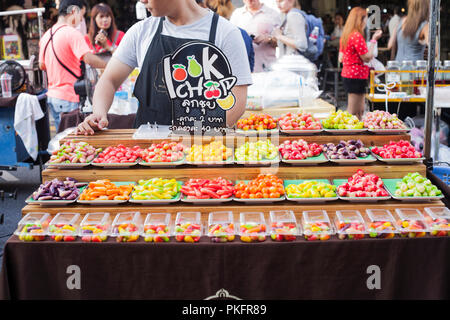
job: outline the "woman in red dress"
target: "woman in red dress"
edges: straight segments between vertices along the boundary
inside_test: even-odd
[[[88,34],[85,37],[86,41],[95,54],[101,54],[106,53],[112,54],[118,46],[124,35],[124,32],[117,30],[112,10],[107,4],[101,3],[94,6],[91,11],[91,20]]]
[[[347,111],[361,119],[363,115],[365,106],[365,92],[369,75],[369,67],[364,64],[374,58],[374,49],[375,45],[382,34],[381,30],[376,31],[373,35],[368,48],[364,36],[364,32],[367,22],[367,13],[366,9],[359,7],[354,7],[350,12],[344,27],[340,42],[340,60],[343,64],[342,73],[344,87],[348,95],[348,104]]]

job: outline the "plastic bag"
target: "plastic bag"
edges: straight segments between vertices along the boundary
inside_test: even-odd
[[[48,145],[47,152],[51,155],[53,151],[55,151],[59,149],[60,147],[59,141],[63,139],[67,136],[72,133],[76,130],[76,127],[70,127],[72,128],[68,128],[61,132],[57,134],[50,140]]]

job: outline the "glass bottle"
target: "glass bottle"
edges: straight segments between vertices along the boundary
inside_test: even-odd
[[[414,94],[416,95],[420,95],[420,87],[426,87],[426,80],[427,82],[426,76],[427,72],[417,72],[416,74],[415,72],[414,87]],[[425,60],[420,60],[416,61],[416,70],[419,71],[426,71],[427,69],[427,61]]]
[[[390,91],[399,91],[399,87],[398,86],[400,83],[400,74],[395,72],[387,72],[385,77],[386,83],[386,84],[391,83],[396,83],[396,86]],[[396,61],[388,61],[387,64],[386,70],[391,71],[399,71],[400,69],[400,64]]]
[[[450,60],[445,60],[444,62],[444,66],[443,70],[447,71],[447,73],[444,73],[444,84],[450,84]]]
[[[412,95],[413,93],[413,86],[412,88],[414,74],[413,72],[415,67],[414,66],[413,61],[409,60],[405,61],[403,61],[401,69],[401,71],[410,71],[408,72],[402,72],[400,77],[401,79],[401,84],[406,87],[401,87],[401,91],[407,93],[407,95]]]
[[[444,83],[444,78],[443,80],[444,73],[438,72],[436,71],[444,69],[441,61],[435,61],[435,83],[436,85],[440,85]]]

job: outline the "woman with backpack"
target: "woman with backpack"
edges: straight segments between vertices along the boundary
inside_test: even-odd
[[[298,0],[277,0],[278,7],[282,14],[285,14],[285,18],[281,26],[273,30],[273,36],[277,39],[279,51],[279,56],[280,58],[285,55],[299,54],[306,51],[308,47],[307,30],[306,21],[301,12],[301,7]]]
[[[354,7],[350,12],[344,27],[340,42],[340,46],[339,61],[343,63],[342,73],[343,83],[345,89],[348,94],[348,104],[347,111],[361,119],[363,115],[365,106],[365,92],[369,75],[369,68],[365,63],[370,62],[374,57],[374,51],[375,45],[382,34],[382,30],[377,30],[373,35],[368,48],[364,36],[364,32],[367,22],[367,10],[361,7]]]

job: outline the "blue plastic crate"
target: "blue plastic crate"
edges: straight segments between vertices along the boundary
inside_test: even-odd
[[[444,166],[435,166],[434,165],[432,173],[434,174],[447,185],[450,185],[450,166],[446,165],[442,165]]]

